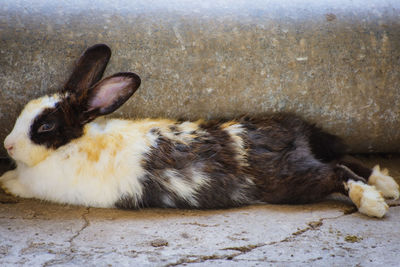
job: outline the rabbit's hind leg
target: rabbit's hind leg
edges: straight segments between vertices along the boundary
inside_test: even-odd
[[[345,166],[358,175],[365,179],[365,182],[376,187],[376,189],[380,191],[385,198],[395,199],[395,200],[399,198],[399,186],[393,178],[389,175],[389,171],[386,169],[380,169],[380,166],[378,165],[371,169],[362,165],[358,163],[347,161],[340,161],[339,165]]]
[[[339,180],[343,181],[343,190],[347,193],[351,200],[357,207],[359,212],[368,215],[368,216],[381,218],[387,213],[388,207],[381,193],[373,186],[367,184],[367,180],[365,178],[358,175],[351,169],[347,166],[342,164],[337,164],[335,168],[335,172]]]
[[[386,169],[381,170],[378,164],[372,169],[372,173],[369,177],[368,182],[370,185],[374,185],[383,195],[385,198],[398,199],[399,197],[399,186],[396,182],[389,174],[388,170]]]

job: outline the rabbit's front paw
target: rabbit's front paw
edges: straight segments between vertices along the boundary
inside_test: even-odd
[[[0,185],[1,189],[3,189],[7,194],[11,194],[11,193],[5,185],[6,182],[10,180],[15,179],[17,178],[16,173],[16,172],[12,170],[12,171],[5,172],[0,178]]]
[[[349,191],[349,196],[353,202],[357,207],[359,212],[368,215],[368,216],[382,218],[386,213],[389,208],[381,194],[374,186],[371,186],[358,181],[357,182],[350,180],[347,184]]]
[[[369,178],[368,182],[370,185],[374,185],[383,195],[385,198],[398,199],[399,197],[399,186],[393,178],[389,176],[389,173],[387,169],[385,169],[381,170],[378,164],[373,168],[373,172]]]
[[[20,183],[20,182],[17,178],[16,174],[14,171],[10,171],[6,173],[1,177],[0,178],[0,185],[3,190],[8,194],[15,196],[26,197],[24,198],[31,197],[31,195],[24,185]]]

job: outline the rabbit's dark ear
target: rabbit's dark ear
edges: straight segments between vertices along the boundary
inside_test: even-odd
[[[141,82],[140,77],[134,73],[125,72],[127,73],[118,73],[108,77],[102,80],[96,84],[89,90],[88,95],[87,101],[86,120],[91,120],[96,117],[108,114],[113,112],[129,99],[133,94],[139,87]]]
[[[63,92],[79,93],[83,93],[82,91],[86,90],[91,87],[97,82],[101,79],[108,62],[111,56],[111,50],[107,45],[103,44],[96,44],[85,51],[80,58],[77,63],[74,69],[72,74],[63,89]]]

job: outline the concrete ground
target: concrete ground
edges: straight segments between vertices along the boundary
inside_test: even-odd
[[[7,266],[200,266],[296,266],[306,264],[310,266],[400,266],[400,233],[399,229],[400,215],[400,201],[390,202],[390,212],[382,219],[369,218],[356,212],[349,202],[329,200],[318,204],[293,206],[281,205],[263,205],[225,210],[199,211],[193,210],[151,209],[132,211],[65,206],[27,199],[16,199],[0,193],[0,266]],[[375,157],[361,157],[360,159],[370,165],[378,161],[383,167],[389,167],[392,174],[400,183],[400,157]]]

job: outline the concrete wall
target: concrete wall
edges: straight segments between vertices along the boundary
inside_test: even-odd
[[[273,111],[293,111],[343,137],[356,152],[398,152],[400,148],[399,116],[400,110],[400,1],[371,0],[293,1],[286,0],[254,1],[213,0],[191,1],[150,1],[116,0],[87,1],[1,0],[0,12],[0,141],[11,129],[14,121],[24,104],[30,99],[57,90],[68,77],[75,60],[85,48],[96,43],[107,43],[113,50],[113,56],[105,75],[120,71],[134,71],[142,77],[142,86],[136,94],[116,115],[127,117],[162,117],[207,118],[234,116],[245,113],[257,114]],[[6,156],[1,148],[0,156]]]

